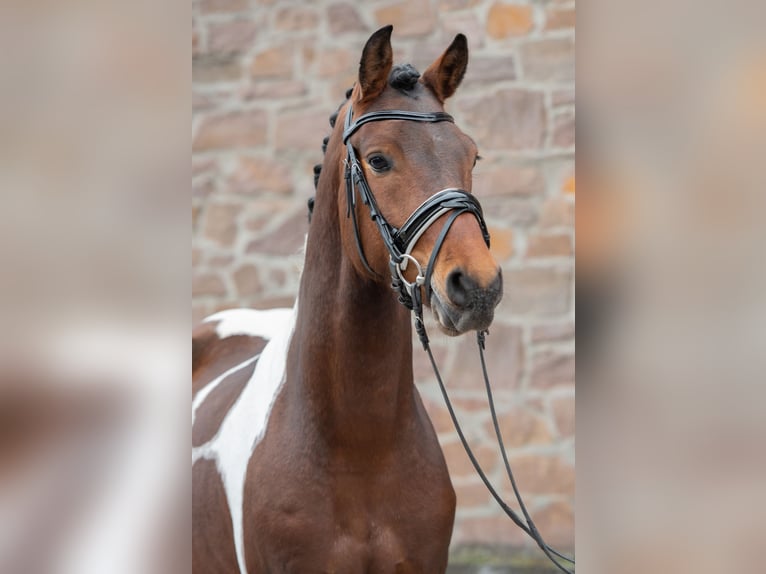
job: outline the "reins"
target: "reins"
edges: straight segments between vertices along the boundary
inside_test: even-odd
[[[430,361],[451,419],[461,442],[471,462],[482,481],[492,496],[509,518],[535,541],[544,553],[559,570],[568,574],[574,574],[573,570],[566,569],[553,555],[574,565],[575,561],[552,548],[545,542],[528,512],[519,491],[508,460],[498,422],[484,356],[485,340],[488,331],[477,331],[477,338],[484,381],[494,429],[505,468],[517,501],[524,516],[523,521],[516,512],[506,504],[492,485],[472,451],[461,428],[432,353],[428,339],[422,319],[416,316],[416,325],[420,323],[421,329],[417,329],[421,341]]]
[[[367,206],[389,253],[389,265],[393,289],[399,294],[399,301],[413,312],[416,332],[429,358],[450,416],[462,444],[472,464],[491,495],[512,521],[532,538],[558,569],[569,574],[573,574],[573,570],[568,570],[554,556],[573,565],[574,560],[558,552],[545,542],[529,514],[520,494],[508,460],[498,422],[484,355],[484,350],[487,331],[477,331],[477,341],[488,402],[498,445],[509,480],[523,515],[523,519],[502,499],[485,474],[466,439],[458,420],[432,353],[423,318],[422,286],[425,290],[425,298],[429,299],[431,278],[437,256],[449,230],[457,217],[464,213],[472,213],[479,223],[485,242],[489,248],[490,238],[480,203],[475,197],[462,189],[448,188],[434,194],[414,211],[400,228],[393,227],[384,217],[367,182],[350,138],[362,125],[373,121],[402,120],[434,123],[443,121],[454,122],[452,116],[443,112],[424,113],[407,111],[378,111],[364,114],[354,121],[352,107],[349,103],[344,123],[343,142],[346,146],[345,173],[347,204],[347,216],[352,219],[357,249],[363,266],[372,276],[381,277],[370,266],[364,254],[356,216],[356,196],[358,191],[363,204]],[[410,253],[423,233],[443,215],[451,212],[441,229],[425,269]],[[415,264],[417,272],[416,280],[408,283],[403,274],[409,263]]]

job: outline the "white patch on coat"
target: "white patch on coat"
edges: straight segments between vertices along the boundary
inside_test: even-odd
[[[272,407],[284,382],[287,352],[294,328],[298,305],[297,299],[293,309],[275,309],[262,311],[249,309],[226,310],[208,317],[204,322],[219,321],[215,331],[222,338],[238,335],[256,336],[269,340],[261,352],[253,373],[239,397],[223,421],[217,435],[208,443],[192,450],[192,463],[201,458],[215,459],[223,482],[231,515],[236,553],[240,572],[247,574],[244,553],[243,524],[244,482],[249,461],[256,446],[264,436]],[[233,369],[244,367],[244,362]],[[254,357],[245,362],[253,361]]]
[[[230,375],[248,366],[259,358],[260,354],[259,353],[252,357],[251,357],[226,371],[214,379],[201,389],[197,393],[192,402],[192,428],[195,421],[197,411],[202,404],[212,391],[225,379]]]
[[[248,309],[230,309],[218,312],[204,319],[204,323],[217,321],[216,333],[220,339],[238,335],[245,335],[267,339],[271,339],[280,329],[289,318],[293,310],[288,308],[279,308],[266,310]]]

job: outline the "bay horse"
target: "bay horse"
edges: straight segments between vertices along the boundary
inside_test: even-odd
[[[413,381],[411,314],[391,290],[392,279],[402,302],[430,307],[441,330],[450,335],[488,328],[503,291],[500,271],[488,248],[488,236],[478,201],[470,194],[472,169],[478,156],[475,143],[457,127],[442,106],[463,80],[468,58],[467,40],[461,33],[421,76],[410,64],[392,66],[391,25],[374,32],[362,50],[357,83],[332,119],[305,248],[305,263],[293,309],[223,311],[207,318],[193,334],[192,464],[193,486],[192,567],[199,573],[444,573],[457,501],[437,437]]]

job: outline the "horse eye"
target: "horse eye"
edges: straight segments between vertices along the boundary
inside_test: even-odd
[[[390,165],[388,161],[384,156],[375,154],[369,157],[367,161],[370,166],[376,171],[385,171],[390,169]]]
[[[477,154],[474,160],[473,166],[475,167],[479,160],[483,159],[482,156],[481,156]]]

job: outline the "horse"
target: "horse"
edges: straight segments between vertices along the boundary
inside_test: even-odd
[[[441,331],[452,336],[489,327],[502,293],[502,275],[488,247],[489,238],[478,201],[470,194],[472,171],[478,156],[476,143],[459,129],[443,108],[463,79],[468,59],[467,40],[461,33],[421,76],[410,64],[393,66],[390,25],[372,34],[362,50],[357,81],[332,119],[310,219],[298,296],[293,309],[225,310],[206,318],[193,333],[192,464],[192,559],[195,572],[288,573],[445,573],[457,502],[444,456],[413,380],[411,308],[430,308]]]

